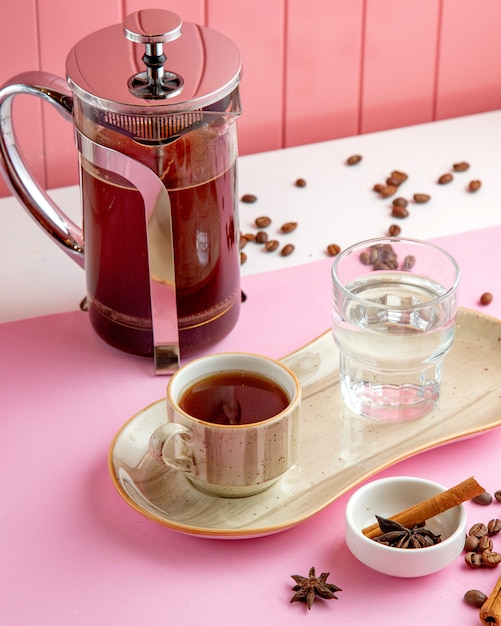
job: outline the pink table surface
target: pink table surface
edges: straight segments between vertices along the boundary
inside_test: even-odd
[[[501,570],[470,570],[460,558],[445,570],[421,579],[398,579],[375,573],[355,560],[344,545],[344,510],[351,491],[299,526],[274,536],[237,541],[210,540],[183,535],[154,523],[128,507],[114,489],[107,470],[107,452],[114,434],[138,410],[163,396],[167,379],[153,376],[151,363],[112,350],[96,339],[82,311],[0,325],[0,411],[2,427],[0,454],[2,469],[0,520],[0,623],[11,625],[87,625],[204,624],[212,617],[220,625],[288,624],[372,624],[377,625],[478,624],[477,611],[464,605],[461,597],[468,588],[479,588],[489,593]],[[248,297],[236,330],[216,348],[257,351],[277,358],[289,353],[327,330],[330,324],[330,259],[298,267],[245,278],[242,285]],[[501,488],[499,469],[500,429],[466,441],[454,443],[410,458],[377,475],[418,475],[451,486],[473,474],[490,492]],[[462,271],[461,304],[501,318],[501,279],[499,250],[501,226],[438,240],[457,258]],[[300,603],[289,604],[293,574],[306,575],[312,564],[320,571],[331,571],[330,581],[343,588],[338,600],[317,601],[310,612]],[[501,503],[485,508],[467,502],[469,523],[501,517]],[[480,307],[477,300],[483,291],[491,291],[495,298],[489,307]]]

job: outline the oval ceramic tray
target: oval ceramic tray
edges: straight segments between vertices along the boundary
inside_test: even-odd
[[[361,418],[346,410],[340,399],[338,375],[338,355],[330,331],[282,360],[299,376],[303,393],[300,461],[279,482],[263,493],[246,498],[228,499],[207,495],[196,490],[183,475],[162,466],[148,453],[148,443],[151,433],[166,420],[165,400],[160,401],[144,409],[127,422],[114,438],[109,451],[109,469],[115,487],[128,504],[142,514],[174,530],[193,535],[216,538],[250,538],[275,533],[296,525],[318,512],[351,488],[377,472],[403,459],[428,449],[489,430],[501,424],[501,397],[499,384],[501,371],[501,321],[476,312],[460,309],[458,316],[456,341],[445,362],[441,406],[422,419],[405,423],[382,423]]]

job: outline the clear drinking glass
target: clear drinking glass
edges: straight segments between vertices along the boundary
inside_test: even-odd
[[[340,352],[340,383],[343,400],[353,412],[369,418],[391,421],[401,421],[420,418],[434,409],[439,399],[443,360],[454,342],[458,287],[460,275],[457,263],[447,252],[432,244],[417,240],[390,237],[363,241],[346,249],[336,257],[332,267],[333,293],[333,335]]]

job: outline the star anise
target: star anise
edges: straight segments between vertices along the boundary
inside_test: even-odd
[[[393,547],[408,549],[422,548],[431,546],[441,542],[441,536],[433,533],[421,525],[417,525],[412,528],[407,528],[398,522],[381,517],[376,515],[379,526],[383,534],[374,538],[374,541]]]
[[[330,574],[325,572],[316,578],[315,567],[311,567],[309,573],[309,577],[305,577],[298,575],[291,576],[297,583],[292,589],[295,593],[290,602],[301,601],[306,602],[310,610],[316,596],[326,599],[338,599],[334,592],[342,590],[335,585],[325,581]]]

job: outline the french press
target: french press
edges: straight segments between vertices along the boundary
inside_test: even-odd
[[[181,352],[189,354],[219,341],[235,326],[240,310],[240,265],[238,245],[236,119],[241,112],[238,89],[241,70],[240,52],[228,38],[211,29],[183,21],[171,11],[143,10],[128,16],[122,25],[115,25],[92,33],[74,46],[66,60],[67,81],[45,72],[27,72],[10,79],[0,90],[0,159],[8,185],[34,218],[76,262],[85,267],[89,318],[96,333],[110,345],[132,354],[154,358],[156,373],[168,373],[177,368]],[[32,178],[17,147],[11,114],[13,96],[29,93],[51,103],[65,118],[73,122],[79,155],[83,229],[71,222]]]

